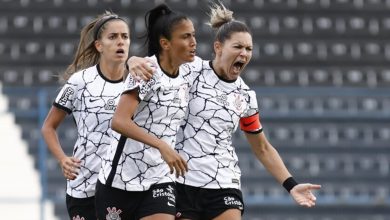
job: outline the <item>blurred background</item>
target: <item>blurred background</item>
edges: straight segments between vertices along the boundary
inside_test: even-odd
[[[310,209],[298,207],[284,190],[255,158],[241,131],[237,132],[234,139],[242,170],[243,191],[246,205],[244,220],[390,220],[390,41],[390,0],[223,0],[224,5],[233,10],[236,19],[244,21],[253,31],[254,48],[252,61],[241,77],[257,92],[263,127],[270,141],[279,151],[287,166],[298,181],[322,184],[322,189],[317,192],[317,207]],[[110,10],[129,20],[131,31],[131,55],[139,55],[142,41],[136,38],[144,32],[144,13],[159,2],[166,2],[174,9],[190,15],[195,25],[198,44],[197,54],[205,59],[212,59],[212,32],[206,24],[209,0],[169,0],[165,1],[139,0],[0,0],[0,137],[1,141],[0,172],[0,212],[3,219],[18,219],[63,220],[68,219],[65,204],[65,181],[57,162],[47,150],[41,138],[40,128],[48,110],[61,85],[57,78],[71,61],[77,45],[81,28],[97,15]],[[70,155],[76,136],[76,129],[70,116],[62,125],[59,134],[62,145]]]

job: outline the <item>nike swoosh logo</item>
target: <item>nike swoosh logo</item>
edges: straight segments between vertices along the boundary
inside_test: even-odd
[[[256,122],[255,119],[254,121],[248,123],[244,123],[242,124],[246,127],[251,125]]]
[[[91,98],[90,97],[89,102],[94,102],[100,100],[100,98]]]
[[[201,84],[201,88],[204,89],[214,89],[212,87],[208,86],[204,85],[206,84]]]
[[[163,95],[166,96],[170,94],[172,92],[168,91],[163,91]]]

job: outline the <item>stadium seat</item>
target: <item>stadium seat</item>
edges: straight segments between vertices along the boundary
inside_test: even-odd
[[[390,138],[389,118],[390,100],[389,92],[390,84],[390,45],[387,41],[390,31],[390,19],[388,15],[390,0],[229,0],[223,2],[233,10],[236,19],[246,22],[253,32],[253,43],[252,60],[241,75],[245,82],[256,92],[263,130],[269,140],[278,151],[289,170],[300,182],[322,183],[322,189],[316,192],[318,206],[313,209],[303,209],[295,205],[287,193],[256,158],[242,131],[237,131],[233,136],[233,143],[236,148],[242,173],[242,189],[246,203],[244,220],[390,220],[390,190],[388,182],[390,174],[389,142]],[[143,0],[0,0],[0,80],[3,86],[2,91],[9,98],[9,110],[23,130],[22,135],[29,147],[29,152],[34,158],[38,158],[40,134],[39,116],[49,109],[61,85],[58,78],[73,58],[78,42],[80,29],[99,14],[108,9],[119,14],[129,22],[132,41],[130,50],[132,55],[144,55],[143,40],[136,38],[144,33],[144,12],[163,1],[192,18],[196,30],[197,44],[197,54],[205,59],[213,59],[212,30],[207,24],[208,1],[190,0],[149,1]],[[56,159],[49,154],[46,161],[48,180],[48,199],[54,202],[60,219],[68,219],[65,206],[65,182]],[[65,151],[70,155],[78,133],[71,116],[59,128],[58,134]],[[38,159],[34,164],[38,170]]]

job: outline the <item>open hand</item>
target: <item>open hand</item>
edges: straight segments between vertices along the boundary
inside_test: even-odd
[[[316,199],[317,198],[313,195],[312,190],[317,190],[321,188],[321,185],[306,183],[302,184],[299,184],[294,187],[290,192],[291,195],[294,199],[299,205],[307,207],[311,207],[315,206]]]

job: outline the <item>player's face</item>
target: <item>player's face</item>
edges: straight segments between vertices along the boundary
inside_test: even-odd
[[[190,20],[184,20],[178,24],[173,28],[170,41],[168,41],[167,46],[169,49],[169,53],[172,60],[176,60],[180,63],[192,62],[194,60],[196,53],[196,47],[195,30],[193,24]]]
[[[231,35],[230,39],[225,40],[223,44],[219,42],[215,42],[214,46],[216,54],[216,59],[219,59],[220,67],[215,67],[217,71],[224,79],[229,80],[236,80],[241,73],[244,69],[251,59],[253,46],[251,33],[245,32],[236,32]]]
[[[130,43],[130,36],[129,29],[127,25],[124,21],[120,20],[113,20],[108,22],[107,22],[99,40],[97,40],[96,47],[98,51],[99,51],[101,55],[101,59],[104,59],[110,63],[123,63],[127,60],[128,56],[129,49]]]

